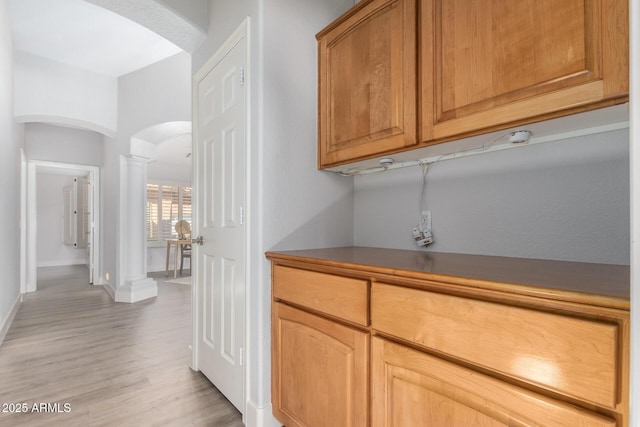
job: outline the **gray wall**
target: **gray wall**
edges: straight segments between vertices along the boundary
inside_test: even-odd
[[[270,267],[263,253],[268,250],[352,244],[353,238],[353,180],[316,170],[317,110],[317,88],[316,83],[317,55],[315,34],[352,5],[354,0],[242,0],[231,2],[224,0],[209,0],[209,34],[207,39],[193,55],[193,69],[196,73],[248,15],[251,19],[251,64],[249,70],[251,106],[251,213],[250,283],[247,291],[250,295],[249,344],[248,369],[250,375],[247,399],[249,404],[247,425],[253,425],[253,417],[260,409],[270,416],[270,354]]]
[[[105,137],[103,178],[103,214],[102,219],[104,234],[103,269],[103,276],[109,275],[108,282],[114,290],[124,283],[124,261],[126,254],[124,222],[123,216],[125,207],[122,203],[127,183],[124,178],[126,169],[122,167],[126,155],[131,152],[131,137],[144,129],[163,123],[177,121],[191,121],[191,57],[186,53],[182,52],[151,65],[120,77],[118,81],[118,133],[115,139]]]
[[[130,154],[130,138],[137,133],[149,127],[168,122],[177,121],[191,121],[191,59],[188,53],[182,52],[144,68],[122,76],[118,80],[118,144],[121,154]]]
[[[37,208],[37,266],[42,267],[72,265],[85,264],[86,249],[77,249],[72,245],[63,245],[64,225],[63,221],[64,215],[64,203],[63,190],[65,186],[73,186],[73,176],[42,173],[37,176],[36,190]]]
[[[263,115],[264,119],[263,178],[263,251],[351,245],[353,240],[353,180],[316,170],[317,136],[317,50],[315,34],[354,4],[352,0],[267,0],[264,6],[264,94]],[[262,318],[258,321],[267,329],[262,333],[263,350],[267,355],[264,360],[265,387],[270,383],[269,331],[270,319],[270,267],[263,255],[261,259],[263,283],[259,305],[263,308]]]
[[[420,250],[620,264],[629,264],[629,172],[628,129],[540,144],[446,161],[433,165],[427,176],[426,205],[432,213],[435,244]],[[411,229],[418,221],[418,209],[422,178],[422,172],[419,166],[355,178],[355,245],[376,246],[404,249],[419,249],[411,237]]]
[[[191,167],[183,167],[181,166],[158,162],[150,162],[147,167],[147,176],[149,180],[164,182],[172,182],[183,183],[188,186],[191,182]]]
[[[300,0],[269,0],[265,9],[264,53],[264,131],[265,139],[264,162],[264,182],[268,195],[265,199],[265,250],[282,250],[351,245],[353,238],[353,183],[351,179],[317,170],[317,46],[315,34],[353,5],[353,0],[332,1]]]
[[[180,16],[190,22],[196,25],[204,32],[206,32],[208,23],[208,19],[205,13],[201,13],[207,8],[207,0],[160,0],[157,2],[165,5],[174,11]]]
[[[114,143],[101,134],[93,131],[41,123],[29,123],[24,126],[24,142],[25,156],[28,161],[34,160],[101,167],[101,186],[97,194],[102,196],[101,201],[102,211],[100,215],[102,220],[97,231],[101,237],[102,248],[105,246],[105,242],[116,241],[111,238],[105,239],[101,236],[112,236],[116,234],[107,234],[103,223],[105,219],[115,218],[115,211],[113,205],[104,203],[104,193],[105,189],[104,180],[105,147]],[[52,178],[52,183],[56,181],[55,176],[39,175],[37,181],[38,231],[38,247],[37,258],[38,266],[59,265],[69,265],[79,263],[79,251],[69,252],[68,248],[59,245],[54,241],[55,235],[50,233],[47,227],[42,225],[55,220],[53,217],[41,216],[45,213],[39,208],[42,203],[53,203],[46,197],[51,194],[42,190],[41,186],[48,178]],[[101,249],[101,265],[104,265],[104,250]],[[41,240],[46,236],[46,244]]]
[[[28,160],[37,160],[94,166],[103,166],[103,135],[93,131],[84,130],[39,123],[30,123],[25,126],[25,155]]]
[[[0,158],[0,180],[4,185],[0,195],[0,258],[2,262],[2,276],[0,280],[0,343],[2,339],[2,330],[8,323],[8,317],[20,293],[20,183],[20,152],[23,127],[16,124],[14,118],[13,77],[13,52],[11,28],[9,20],[8,5],[8,0],[0,0],[0,144],[2,151]]]

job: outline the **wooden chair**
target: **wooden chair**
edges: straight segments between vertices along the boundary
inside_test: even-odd
[[[180,273],[182,276],[183,272],[183,268],[184,260],[185,258],[189,258],[189,269],[191,266],[191,244],[183,244],[185,245],[180,245],[180,259],[181,257],[180,266]]]
[[[176,223],[175,228],[178,235],[178,240],[190,240],[191,234],[190,223],[184,220],[181,220]],[[180,244],[180,274],[183,274],[184,259],[189,257],[189,267],[191,267],[191,244]]]

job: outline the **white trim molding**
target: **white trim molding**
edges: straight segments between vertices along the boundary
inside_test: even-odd
[[[111,129],[96,123],[64,116],[46,115],[17,115],[15,118],[17,123],[25,124],[28,123],[45,123],[49,124],[67,126],[75,128],[90,130],[104,135],[109,138],[115,139],[117,135],[116,129]]]
[[[119,286],[115,292],[115,302],[133,303],[158,296],[158,289],[156,281],[151,278],[145,278],[137,280],[127,280],[124,286]]]
[[[253,402],[249,400],[246,407],[246,413],[244,418],[244,422],[247,427],[281,427],[282,425],[272,414],[272,406],[270,403],[264,406],[260,407]]]
[[[102,286],[105,291],[106,292],[107,292],[113,301],[116,302],[116,293],[113,287],[110,283],[100,283],[96,285]]]
[[[245,323],[244,340],[245,358],[243,379],[244,397],[243,420],[247,426],[280,425],[280,424],[264,424],[264,420],[272,417],[269,403],[267,417],[263,414],[264,408],[260,408],[251,403],[249,398],[250,380],[251,342],[250,319],[254,314],[250,308],[252,253],[252,210],[251,175],[252,171],[251,158],[252,154],[251,113],[252,104],[251,95],[251,20],[248,15],[229,36],[203,66],[192,77],[192,132],[194,145],[199,138],[198,107],[199,95],[198,90],[199,84],[232,49],[243,40],[245,44],[245,66],[243,74],[246,100],[245,107],[245,126],[246,138],[245,161],[246,178],[245,197],[245,225],[246,229],[245,238]],[[197,275],[193,275],[192,288],[192,354],[191,369],[199,371],[198,350],[198,337],[200,332],[199,328],[201,323],[198,287],[196,280]],[[192,211],[193,225],[198,224],[198,176],[203,172],[199,168],[194,154],[192,172]],[[196,268],[195,264],[191,267],[193,272]],[[197,147],[194,146],[194,153]]]
[[[640,170],[640,16],[640,2],[633,0],[629,0],[630,10],[630,139],[630,176],[631,220],[631,309],[630,390],[630,417],[629,426],[640,426]]]
[[[124,246],[126,258],[123,264],[125,276],[124,285],[116,286],[115,301],[133,303],[144,299],[156,297],[158,293],[157,283],[151,278],[147,277],[146,264],[147,252],[145,223],[146,225],[147,177],[147,164],[149,159],[131,155],[126,157],[126,181],[127,187],[125,203],[121,205],[121,213],[125,212],[126,220],[121,225],[121,233],[124,232]]]
[[[0,346],[2,345],[11,325],[20,306],[22,302],[23,298],[23,294],[19,294],[13,304],[11,309],[5,318],[0,324]]]
[[[20,279],[24,281],[24,292],[32,292],[37,290],[37,268],[39,267],[37,257],[37,173],[39,168],[52,168],[56,169],[78,171],[78,173],[88,173],[94,189],[94,193],[92,210],[93,214],[93,245],[91,249],[91,255],[93,267],[92,283],[98,282],[102,270],[101,261],[101,209],[100,204],[101,200],[100,167],[94,166],[36,160],[29,160],[26,165],[26,188],[23,189],[26,201],[26,250],[20,252],[26,259],[20,261],[25,263],[26,277]]]
[[[192,77],[192,128],[193,142],[197,141],[199,135],[198,108],[199,95],[198,90],[199,82],[205,78],[208,74],[240,40],[245,39],[246,43],[245,61],[246,69],[250,69],[250,17],[247,16],[244,20],[199,70]],[[198,293],[194,275],[194,282],[192,288],[192,347],[193,353],[191,368],[199,372],[198,353],[199,316]],[[193,161],[192,168],[192,224],[198,224],[198,200],[196,196],[198,191],[198,182],[197,178],[201,172],[194,156],[192,156]],[[247,245],[246,250],[247,258],[245,262],[245,279],[248,286],[250,282],[250,262],[249,257],[250,249]],[[246,128],[247,134],[246,157],[250,159],[250,118],[247,114]],[[247,236],[247,242],[250,242],[250,214],[246,222]],[[246,110],[250,111],[249,87],[247,87],[247,95]],[[248,299],[249,292],[244,292],[247,296],[245,313],[249,313]],[[247,193],[247,206],[250,206],[249,193]],[[245,73],[245,79],[247,86],[250,80]],[[245,381],[245,397],[248,389]],[[246,330],[245,339],[249,336]],[[247,167],[247,174],[251,169]]]
[[[64,259],[66,260],[46,261],[39,261],[37,264],[37,268],[46,267],[55,267],[68,266],[85,265],[85,259]]]

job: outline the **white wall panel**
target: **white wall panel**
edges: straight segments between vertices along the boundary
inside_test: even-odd
[[[111,136],[115,135],[117,127],[117,79],[71,66],[45,58],[16,50],[15,57],[15,114],[18,122],[40,122],[70,125],[90,129]]]
[[[37,160],[95,166],[102,166],[104,161],[103,135],[93,131],[69,128],[41,123],[30,123],[25,125],[25,154],[28,160]]]

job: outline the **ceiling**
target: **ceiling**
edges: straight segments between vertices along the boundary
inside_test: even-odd
[[[155,145],[157,150],[154,161],[159,163],[184,167],[191,167],[192,137],[192,126],[191,122],[179,121],[159,124],[146,129],[134,135],[134,138],[142,140]]]
[[[10,11],[15,49],[109,76],[117,77],[142,68],[180,52],[180,48],[148,29],[130,20],[103,8],[81,0],[10,0]]]
[[[191,157],[192,147],[192,134],[184,134],[175,137],[169,138],[157,145],[157,162],[181,167],[190,168],[192,161]]]

